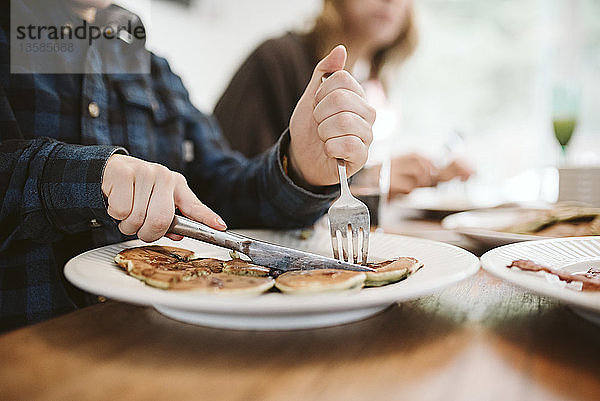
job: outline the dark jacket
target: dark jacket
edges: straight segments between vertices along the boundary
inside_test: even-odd
[[[289,121],[295,107],[310,80],[312,72],[318,61],[314,44],[310,36],[293,33],[289,33],[279,38],[268,40],[262,44],[250,55],[237,72],[215,107],[214,114],[221,126],[223,134],[231,147],[249,157],[256,156],[274,144],[289,125]]]

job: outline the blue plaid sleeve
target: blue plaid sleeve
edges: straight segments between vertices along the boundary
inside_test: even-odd
[[[65,233],[74,233],[87,230],[92,219],[108,223],[110,219],[107,213],[101,189],[101,182],[104,165],[111,154],[122,149],[114,146],[86,146],[70,145],[48,138],[38,138],[33,140],[7,140],[0,142],[0,206],[0,234],[1,250],[15,240],[33,239],[38,242],[49,242],[57,240]]]

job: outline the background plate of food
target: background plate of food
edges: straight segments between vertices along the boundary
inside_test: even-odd
[[[369,260],[380,261],[400,257],[414,257],[424,266],[401,281],[381,286],[327,291],[316,293],[282,293],[272,289],[261,295],[208,293],[200,291],[178,291],[153,287],[126,273],[115,261],[116,254],[126,249],[147,245],[137,240],[107,246],[86,252],[70,260],[65,267],[65,277],[75,285],[89,292],[113,299],[137,304],[154,306],[159,312],[181,321],[208,326],[235,329],[278,330],[323,327],[359,320],[380,312],[394,303],[418,298],[475,274],[479,267],[479,260],[472,254],[458,247],[434,241],[379,233],[371,233]],[[315,230],[312,236],[300,235],[295,231],[239,230],[241,234],[266,241],[331,257],[331,248],[329,234],[327,230]],[[164,238],[153,244],[189,249],[198,257],[225,260],[230,259],[229,250],[190,239],[177,242]]]
[[[600,325],[600,235],[589,237],[559,238],[523,242],[507,245],[494,249],[484,254],[481,258],[483,268],[498,277],[539,294],[558,299],[573,307],[575,312]]]
[[[521,207],[494,208],[464,212],[453,214],[443,219],[442,224],[444,228],[453,230],[483,246],[494,247],[516,242],[556,237],[569,237],[591,235],[600,235],[600,209],[565,204],[543,209],[519,208]]]

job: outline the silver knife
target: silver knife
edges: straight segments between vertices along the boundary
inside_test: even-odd
[[[173,220],[168,232],[192,238],[208,243],[237,251],[246,255],[256,264],[280,271],[324,269],[326,268],[374,272],[375,269],[345,262],[335,259],[293,249],[246,237],[227,231],[220,231],[198,222],[176,215]]]

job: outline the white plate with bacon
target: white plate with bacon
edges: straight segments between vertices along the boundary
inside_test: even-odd
[[[523,242],[503,246],[492,250],[484,254],[481,258],[482,267],[496,276],[539,294],[555,298],[571,306],[576,313],[600,325],[600,236],[586,237],[556,238]]]
[[[404,280],[383,286],[319,294],[301,295],[270,292],[259,295],[202,294],[193,292],[165,290],[151,287],[124,272],[114,261],[115,255],[124,249],[147,245],[137,240],[106,246],[78,255],[65,265],[65,275],[73,284],[91,293],[122,301],[144,305],[152,305],[160,312],[175,319],[201,325],[231,329],[280,330],[322,327],[345,323],[365,318],[381,311],[397,302],[411,300],[428,294],[475,274],[480,267],[478,258],[463,249],[439,242],[387,234],[372,233],[370,242],[369,259],[377,261],[402,256],[416,257],[424,266]],[[297,231],[242,230],[238,232],[250,237],[331,257],[329,230],[316,230],[309,238],[299,235]],[[229,259],[229,250],[186,238],[178,243],[164,238],[154,243],[188,249],[203,258]]]

